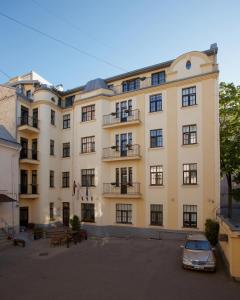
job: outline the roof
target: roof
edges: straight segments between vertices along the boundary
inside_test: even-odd
[[[4,194],[0,194],[0,203],[6,202],[4,203],[9,202],[16,202],[16,200]]]
[[[8,131],[3,125],[0,125],[0,141],[2,141],[6,143],[7,144],[9,144],[16,147],[20,149],[20,145],[16,140]]]
[[[92,80],[87,82],[87,83],[84,88],[84,92],[87,92],[99,89],[107,89],[108,87],[106,83],[103,79],[99,78]]]
[[[99,79],[102,81],[106,83],[106,84],[112,81],[119,80],[120,80],[127,77],[140,75],[141,73],[148,72],[160,69],[169,67],[175,59],[173,59],[164,62],[149,66],[142,68],[137,69],[129,72],[124,73],[114,76],[104,79]],[[211,56],[217,54],[218,50],[217,44],[215,43],[210,46],[210,49],[201,52],[209,56]],[[85,85],[83,85],[72,89],[66,90],[64,93],[63,91],[63,95],[66,95],[84,89]]]

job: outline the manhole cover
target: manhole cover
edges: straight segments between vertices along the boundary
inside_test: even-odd
[[[45,253],[40,253],[39,256],[48,256],[48,253],[44,252]]]

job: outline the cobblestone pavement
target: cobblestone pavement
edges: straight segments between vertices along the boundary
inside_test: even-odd
[[[220,300],[240,300],[240,284],[229,278],[220,259],[218,257],[218,271],[214,274],[182,270],[180,258],[181,252],[180,247],[182,240],[167,240],[108,238],[97,239],[92,238],[77,245],[71,245],[69,249],[65,247],[50,248],[48,240],[34,241],[25,248],[11,246],[0,251],[0,300],[7,300],[23,299],[28,300],[48,299],[61,300],[79,299],[86,300],[98,299],[109,300],[127,299],[132,300],[149,300],[153,299],[174,300],[190,299],[201,300],[215,299]]]

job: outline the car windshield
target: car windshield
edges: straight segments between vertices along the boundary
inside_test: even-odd
[[[191,240],[190,240],[186,242],[185,248],[191,250],[203,250],[207,251],[212,249],[211,248],[210,245],[208,241]]]

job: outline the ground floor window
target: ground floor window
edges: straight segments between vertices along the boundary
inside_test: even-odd
[[[130,204],[116,204],[116,223],[131,224],[132,224],[132,205]]]
[[[49,210],[50,219],[51,221],[54,220],[54,203],[52,202],[50,202],[49,207],[50,212]]]
[[[195,205],[183,205],[183,227],[197,228],[197,206]]]
[[[95,213],[94,204],[90,203],[82,203],[81,206],[81,221],[86,222],[95,222]]]
[[[157,225],[162,226],[163,224],[163,205],[159,204],[151,204],[150,207],[150,224],[153,225]]]

